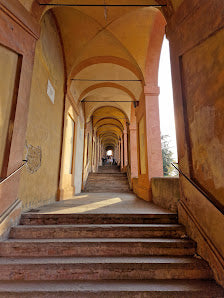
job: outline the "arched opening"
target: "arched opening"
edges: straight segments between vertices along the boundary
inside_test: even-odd
[[[163,170],[164,176],[173,176],[177,175],[177,173],[171,164],[171,162],[177,162],[177,154],[176,133],[174,116],[173,95],[172,80],[171,73],[170,56],[169,41],[164,37],[161,53],[159,69],[159,84],[160,88],[159,103],[160,120],[161,140],[162,151],[163,163]]]
[[[113,156],[113,152],[110,148],[110,150],[107,150],[106,155],[109,157]]]

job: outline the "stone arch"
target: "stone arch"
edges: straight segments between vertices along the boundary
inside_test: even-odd
[[[104,83],[100,83],[92,85],[87,88],[83,91],[79,97],[78,101],[81,101],[86,94],[91,91],[100,88],[107,87],[116,88],[121,90],[127,93],[133,100],[134,101],[136,101],[136,99],[133,93],[127,88],[119,84],[110,82],[102,82]]]
[[[157,86],[158,84],[158,73],[160,57],[163,39],[164,38],[166,21],[164,17],[161,12],[158,11],[157,15],[156,15],[152,30],[151,36],[150,37],[148,49],[147,54],[145,69],[145,79],[146,85],[150,84],[151,85]]]
[[[75,66],[71,72],[70,77],[69,75],[70,80],[74,77],[82,70],[87,67],[91,65],[97,64],[104,63],[116,64],[126,68],[136,75],[135,76],[142,82],[142,85],[144,85],[145,79],[144,81],[144,77],[140,69],[138,68],[129,61],[125,59],[119,57],[113,56],[95,56],[90,58],[89,58],[81,62],[77,65]]]
[[[93,110],[90,117],[94,114],[93,113],[100,109],[105,108],[109,108],[107,107],[111,108],[116,109],[122,113],[122,115],[123,113],[125,117],[128,122],[129,122],[129,118],[125,111],[124,111],[120,108],[112,106],[105,105],[103,106],[97,107],[97,108]]]

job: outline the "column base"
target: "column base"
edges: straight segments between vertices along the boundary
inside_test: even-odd
[[[127,166],[123,166],[125,167],[121,168],[121,172],[126,173],[127,171]]]
[[[150,183],[148,177],[145,175],[143,175],[137,178],[133,178],[133,191],[138,197],[143,199],[146,201],[152,201],[152,192]]]
[[[73,186],[69,187],[71,188],[59,189],[58,188],[57,195],[57,200],[59,201],[67,199],[73,197],[75,193],[75,187]]]

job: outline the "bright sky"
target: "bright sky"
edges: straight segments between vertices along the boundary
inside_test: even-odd
[[[174,119],[173,96],[172,83],[171,74],[170,57],[169,44],[168,39],[164,38],[160,61],[159,74],[159,78],[160,94],[159,98],[160,120],[160,125],[161,135],[170,135],[170,146],[174,154],[175,160],[177,155],[176,148],[176,144],[175,123]]]

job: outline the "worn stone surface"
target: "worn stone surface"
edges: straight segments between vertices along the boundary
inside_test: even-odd
[[[201,7],[201,2],[197,0],[183,1],[167,30],[170,40],[175,112],[177,135],[179,167],[186,175],[194,180],[208,195],[213,204],[182,177],[180,177],[181,195],[181,201],[187,209],[179,214],[179,220],[186,225],[188,233],[198,242],[200,254],[210,263],[215,273],[216,280],[223,285],[223,264],[224,248],[222,235],[223,225],[223,166],[223,92],[222,84],[223,70],[223,16],[224,7],[222,2],[218,2],[214,5],[213,1],[205,1],[205,6]]]
[[[180,193],[179,178],[174,178],[170,177],[164,178],[152,178],[151,182],[152,188],[152,194],[153,202],[157,205],[170,210],[176,213],[178,208],[177,204],[180,199]]]
[[[43,281],[33,282],[18,281],[14,282],[0,282],[0,294],[4,297],[22,297],[30,297],[32,294],[39,298],[45,297],[64,297],[69,298],[72,296],[76,296],[80,298],[93,297],[95,298],[100,297],[108,297],[118,298],[123,297],[128,298],[133,297],[137,298],[141,297],[158,298],[180,298],[180,294],[182,298],[195,298],[199,296],[206,298],[223,298],[223,292],[213,281],[190,281],[186,280],[178,281],[139,281],[134,280],[130,281],[113,281],[101,282],[94,281],[90,282],[66,282],[62,281],[50,282]]]
[[[23,296],[30,293],[30,285],[35,289],[35,284],[38,280],[42,293],[35,292],[35,297],[42,294],[48,296],[53,293],[67,294],[87,297],[90,293],[94,295],[116,297],[128,295],[135,298],[135,291],[141,292],[144,296],[150,294],[150,298],[156,293],[162,297],[168,294],[184,296],[208,292],[211,297],[215,293],[217,298],[223,292],[216,284],[211,282],[212,273],[207,263],[202,260],[199,256],[195,257],[196,245],[192,240],[186,239],[183,227],[178,224],[176,214],[138,199],[128,194],[123,194],[126,213],[115,213],[123,209],[116,205],[113,207],[114,215],[103,211],[100,207],[102,201],[98,199],[99,214],[84,213],[79,200],[69,200],[56,203],[51,206],[51,213],[48,205],[35,213],[34,211],[23,214],[20,225],[11,231],[11,238],[0,243],[0,273],[1,277],[0,288],[0,295],[7,295],[9,291],[16,295],[20,292]],[[78,209],[81,214],[74,214],[70,208],[71,213],[65,214],[65,205]],[[81,205],[85,205],[91,198],[83,197]],[[58,284],[51,293],[50,289],[56,280]],[[137,210],[133,206],[139,206],[139,213],[132,213]],[[202,285],[208,285],[210,282],[210,287],[205,290]],[[18,282],[24,283],[22,290]],[[61,214],[57,214],[56,205]],[[147,287],[144,286],[144,281],[147,281]],[[107,211],[111,211],[108,206]],[[29,285],[24,284],[29,281]],[[116,284],[116,289],[112,290]]]
[[[223,166],[224,162],[224,140],[223,135],[224,119],[223,115],[224,111],[224,102],[223,100],[224,94],[222,82],[224,62],[224,58],[222,54],[224,34],[224,30],[221,30],[210,37],[187,53],[183,55],[183,74],[185,81],[185,92],[189,125],[189,129],[191,144],[190,151],[192,156],[193,166],[193,170],[192,175],[205,190],[212,195],[224,206],[224,200],[223,196],[224,190],[224,184],[223,180],[224,172]],[[193,79],[197,77],[199,79]]]
[[[38,171],[38,170],[41,166],[41,157],[42,159],[41,149],[38,145],[38,147],[35,147],[29,144],[26,144],[26,147],[27,151],[25,159],[27,160],[27,164],[26,167],[29,172],[33,174],[34,172]]]
[[[103,193],[107,192],[112,193],[118,192],[119,193],[123,193],[121,192],[128,193],[129,191],[129,185],[127,175],[124,173],[120,173],[119,168],[115,167],[110,170],[110,168],[109,167],[108,172],[104,171],[103,173],[90,173],[88,177],[87,183],[86,183],[84,191],[93,193],[98,192],[102,192]]]

